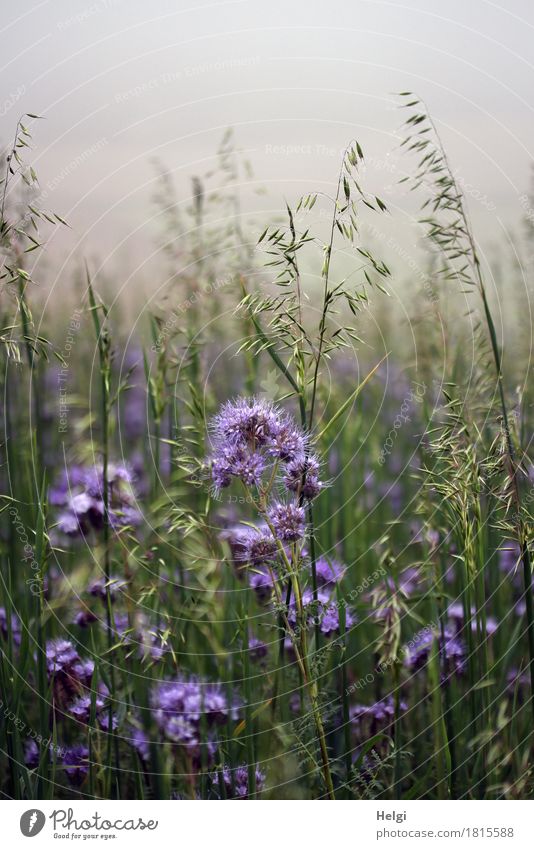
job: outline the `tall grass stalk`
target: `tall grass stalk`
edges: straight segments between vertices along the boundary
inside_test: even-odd
[[[477,289],[481,301],[492,354],[504,435],[505,452],[507,457],[510,491],[507,505],[513,507],[511,522],[521,553],[526,610],[529,662],[531,711],[534,719],[534,610],[532,596],[532,569],[529,542],[524,516],[519,478],[521,462],[517,462],[511,431],[507,404],[505,395],[502,354],[490,305],[477,245],[467,211],[463,192],[452,170],[438,130],[424,102],[409,92],[402,92],[403,107],[414,110],[406,123],[408,134],[401,144],[422,155],[413,182],[413,188],[417,188],[422,182],[430,186],[431,195],[422,208],[430,207],[432,214],[422,220],[428,227],[430,237],[445,260],[445,277]]]

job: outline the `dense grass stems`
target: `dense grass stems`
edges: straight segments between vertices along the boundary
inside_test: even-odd
[[[309,192],[260,224],[248,221],[240,187],[249,173],[231,132],[225,134],[212,169],[194,176],[186,204],[163,164],[156,164],[154,205],[160,247],[150,267],[158,297],[117,297],[103,274],[72,269],[73,287],[62,297],[41,298],[36,277],[46,289],[46,270],[39,263],[40,229],[66,223],[43,207],[31,157],[30,116],[22,117],[5,156],[0,209],[3,420],[0,517],[0,788],[4,798],[221,800],[276,799],[519,799],[531,797],[534,654],[531,559],[534,474],[528,332],[511,332],[506,316],[498,328],[491,278],[468,218],[465,199],[426,107],[406,92],[402,101],[409,111],[405,147],[420,158],[403,182],[425,194],[423,273],[407,283],[397,265],[381,258],[393,243],[381,235],[397,216],[368,186],[373,180],[359,141],[348,143],[329,192]],[[399,292],[420,286],[406,309],[410,333],[400,315]],[[481,303],[478,322],[464,312],[472,294]]]

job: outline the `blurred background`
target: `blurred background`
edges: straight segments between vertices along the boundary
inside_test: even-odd
[[[525,217],[532,151],[534,7],[527,0],[452,2],[433,0],[340,0],[336,3],[227,0],[220,2],[159,0],[150,4],[136,0],[25,0],[4,8],[0,142],[9,144],[18,115],[29,110],[45,117],[33,130],[36,149],[32,160],[40,179],[42,203],[68,219],[72,229],[56,231],[39,263],[54,261],[54,276],[60,279],[67,273],[57,260],[89,255],[110,274],[119,273],[133,287],[149,285],[157,242],[158,210],[153,203],[158,173],[165,172],[174,182],[178,204],[189,205],[194,191],[191,178],[217,168],[217,151],[226,128],[233,127],[235,144],[252,167],[237,174],[244,230],[254,242],[266,218],[283,210],[283,203],[311,190],[331,190],[337,178],[342,152],[352,138],[357,138],[367,155],[366,185],[388,202],[394,221],[381,223],[412,256],[417,252],[418,235],[412,225],[416,206],[398,181],[409,166],[399,151],[401,116],[394,93],[413,89],[430,107],[467,200],[475,228],[484,250],[514,241]]]

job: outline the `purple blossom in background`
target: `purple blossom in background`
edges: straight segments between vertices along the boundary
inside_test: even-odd
[[[261,663],[267,656],[268,652],[268,648],[266,643],[260,639],[250,634],[248,644],[248,650],[251,658],[254,662]]]
[[[518,570],[518,566],[520,562],[521,555],[518,543],[514,540],[509,540],[498,550],[499,562],[499,566],[502,571],[512,576],[516,574]]]
[[[99,619],[93,611],[86,607],[85,607],[76,612],[72,623],[82,628],[85,628],[92,624]]]
[[[238,710],[236,704],[229,704],[225,690],[218,684],[204,682],[194,678],[190,679],[181,677],[173,681],[161,682],[155,689],[152,696],[152,711],[157,724],[166,739],[175,744],[181,746],[196,759],[200,757],[201,723],[202,719],[212,731],[217,727],[237,718]],[[208,750],[208,754],[216,751],[212,740]]]
[[[447,616],[450,622],[452,622],[457,632],[461,632],[463,627],[464,619],[464,609],[462,603],[456,602],[447,607]],[[486,634],[491,635],[498,629],[498,624],[495,618],[491,616],[486,616]],[[473,605],[471,608],[471,628],[475,633],[477,630],[476,609]]]
[[[112,603],[116,600],[118,594],[126,585],[127,582],[115,576],[111,576],[107,582],[104,576],[92,581],[87,588],[87,590],[92,596],[100,598],[103,602],[107,600],[108,589]]]
[[[66,749],[62,759],[64,770],[71,784],[75,786],[81,786],[88,774],[89,770],[89,751],[87,747],[82,744],[76,744]]]
[[[143,367],[143,352],[139,349],[128,349],[124,356],[123,363],[124,371],[129,372],[128,389],[121,394],[122,408],[120,412],[120,428],[129,440],[137,440],[146,432],[148,416],[147,403],[147,390]]]
[[[215,791],[220,793],[220,781],[224,782],[225,795],[227,799],[245,799],[249,796],[248,779],[248,767],[243,765],[232,769],[225,767],[218,773],[213,773],[211,777]],[[256,787],[256,792],[260,792],[264,789],[265,775],[256,765],[255,771]]]
[[[315,606],[313,600],[313,593],[311,588],[306,588],[302,594],[302,605],[307,618],[307,623],[310,627],[315,623],[319,624],[320,629],[324,636],[330,636],[341,631],[339,618],[340,606],[332,596],[327,586],[319,586],[317,594],[317,605]],[[297,615],[295,602],[292,598],[288,612],[288,621],[293,628],[297,625]],[[350,609],[345,605],[345,627],[347,631],[355,624],[356,618]]]
[[[15,645],[20,645],[21,639],[21,625],[20,620],[16,614],[12,612],[11,617],[11,630],[13,641]],[[0,632],[3,638],[7,640],[8,636],[8,621],[6,611],[4,607],[0,607]]]
[[[262,603],[269,601],[273,593],[274,583],[276,579],[276,575],[269,572],[267,569],[260,569],[254,570],[249,570],[249,585],[254,591],[259,602]]]
[[[388,696],[384,699],[376,702],[370,705],[363,705],[359,704],[351,706],[349,710],[349,716],[351,724],[358,729],[365,729],[369,731],[373,734],[391,724],[394,718],[395,712],[394,700],[392,696]],[[407,711],[407,705],[405,701],[401,700],[399,706],[401,712]]]
[[[131,727],[131,736],[128,741],[138,753],[143,761],[147,762],[149,758],[150,745],[148,736],[144,730],[138,727]]]
[[[71,536],[85,535],[91,530],[99,531],[103,527],[104,509],[102,468],[74,465],[61,473],[49,491],[49,503],[58,508],[57,525],[59,530],[66,535]],[[128,526],[140,526],[142,519],[141,515],[136,507],[137,497],[134,487],[134,476],[132,471],[127,465],[110,463],[108,470],[109,522],[112,528],[117,529]]]
[[[30,740],[26,742],[24,749],[24,761],[26,765],[29,769],[35,769],[38,767],[40,759],[40,752],[39,747],[34,740]]]
[[[443,676],[446,680],[450,674],[460,675],[465,671],[466,651],[463,641],[457,638],[455,630],[448,626],[444,630],[444,639],[439,635],[439,646],[440,656],[444,656],[447,672]],[[404,662],[405,666],[414,672],[426,667],[435,635],[431,630],[425,630],[415,645],[408,648]]]
[[[316,562],[316,572],[318,585],[331,587],[340,582],[346,570],[345,566],[344,566],[335,559],[328,560],[324,557],[319,557]]]
[[[513,696],[517,693],[521,693],[530,687],[530,676],[527,669],[521,671],[514,667],[512,667],[507,674],[507,688]]]

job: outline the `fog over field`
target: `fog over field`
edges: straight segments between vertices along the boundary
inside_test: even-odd
[[[534,34],[534,7],[526,0],[459,2],[341,0],[337,3],[236,0],[221,2],[159,0],[151,5],[139,0],[60,0],[44,2],[22,2],[6,7],[3,17],[2,79],[4,96],[0,106],[0,139],[7,144],[15,117],[22,111],[36,112],[46,117],[37,130],[39,175],[47,202],[66,215],[74,230],[60,234],[48,249],[92,251],[108,264],[118,258],[142,277],[147,250],[153,245],[154,227],[148,202],[153,192],[154,158],[175,175],[180,199],[186,204],[191,195],[190,175],[210,170],[224,130],[230,126],[253,167],[254,176],[240,180],[244,212],[249,212],[253,239],[266,212],[278,213],[282,196],[292,200],[309,187],[333,187],[342,150],[356,136],[368,153],[375,188],[409,218],[414,209],[396,181],[404,172],[397,153],[400,117],[392,94],[411,89],[427,102],[442,133],[458,176],[463,180],[470,211],[482,240],[503,236],[502,230],[516,230],[524,210],[521,198],[528,188],[533,147],[534,68],[531,45]],[[409,228],[400,232],[408,247],[415,242]],[[254,192],[260,186],[268,190],[265,196]]]

